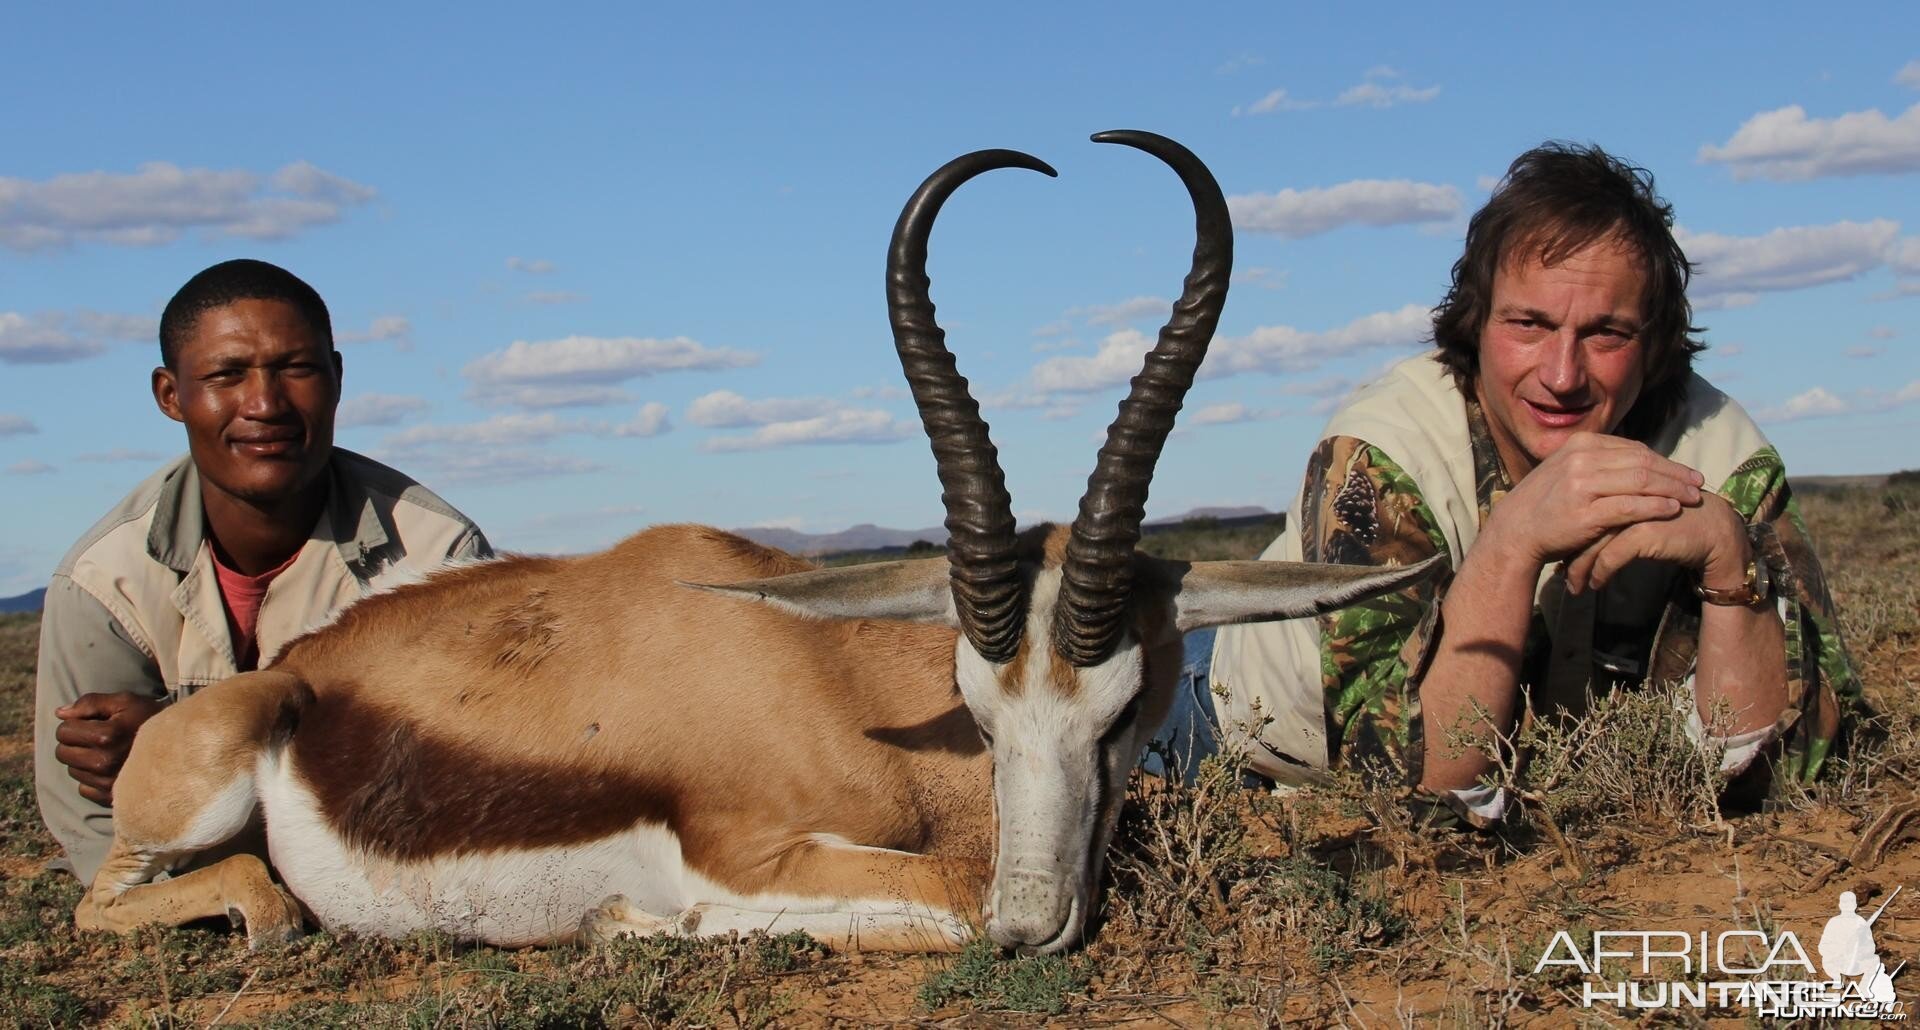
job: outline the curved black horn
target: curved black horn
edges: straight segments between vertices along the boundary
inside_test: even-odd
[[[1154,133],[1119,129],[1094,135],[1093,141],[1124,144],[1156,156],[1177,172],[1191,195],[1196,217],[1196,247],[1182,294],[1109,430],[1070,533],[1053,628],[1054,645],[1059,654],[1076,667],[1090,667],[1106,659],[1116,644],[1132,586],[1134,548],[1138,542],[1152,471],[1217,325],[1227,294],[1232,258],[1232,232],[1228,209],[1218,184],[1203,163],[1182,145]]]
[[[926,272],[927,242],[940,207],[959,186],[976,175],[998,168],[1022,167],[1054,176],[1056,171],[1037,158],[1016,151],[998,149],[973,152],[952,160],[929,176],[907,202],[894,229],[888,253],[887,282],[889,314],[898,353],[935,456],[947,518],[952,587],[961,628],[977,651],[999,665],[1012,660],[1021,637],[1022,600],[1016,556],[1016,524],[994,445],[965,378],[959,374],[935,318]]]

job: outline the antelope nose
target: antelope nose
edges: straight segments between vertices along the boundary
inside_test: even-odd
[[[996,918],[989,921],[987,928],[989,937],[1000,947],[1023,954],[1030,954],[1059,937],[1063,928],[1059,920],[1039,917],[1030,914],[1022,918]]]
[[[1008,874],[1001,882],[996,905],[987,925],[988,936],[999,946],[1027,953],[1037,950],[1057,950],[1070,930],[1076,908],[1073,888],[1052,875],[1038,870],[1017,870]]]

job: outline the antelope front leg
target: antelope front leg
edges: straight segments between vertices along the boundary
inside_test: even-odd
[[[245,830],[255,811],[255,766],[265,747],[311,699],[311,692],[297,677],[274,671],[249,672],[219,683],[161,711],[141,727],[114,787],[116,840],[74,915],[79,929],[125,932],[144,924],[176,925],[221,915],[245,920],[250,947],[281,942],[297,933],[302,923],[300,905],[271,881],[264,861],[242,853],[172,879],[150,882],[170,861],[221,846]]]
[[[210,866],[159,882],[144,882],[159,865],[116,842],[94,883],[73,914],[78,929],[103,930],[124,933],[143,925],[180,926],[198,919],[224,916],[245,924],[250,949],[280,944],[298,935],[303,924],[299,904],[271,880],[264,862],[252,854],[235,855]],[[118,885],[133,879],[138,885],[124,888]]]
[[[790,848],[773,863],[774,873],[761,889],[721,900],[699,902],[672,917],[640,912],[621,895],[610,898],[588,913],[582,924],[582,936],[599,939],[666,932],[687,935],[711,935],[759,930],[774,934],[801,930],[835,951],[955,952],[977,933],[975,923],[986,873],[980,864],[850,844],[807,841]]]

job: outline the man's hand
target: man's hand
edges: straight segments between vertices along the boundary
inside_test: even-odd
[[[1575,593],[1588,589],[1600,590],[1619,570],[1638,558],[1666,562],[1699,572],[1704,585],[1731,590],[1745,582],[1750,550],[1745,523],[1737,510],[1720,496],[1707,493],[1699,504],[1683,509],[1677,517],[1662,521],[1642,522],[1603,536],[1568,563],[1566,575],[1567,590]]]
[[[56,759],[67,767],[69,775],[80,783],[80,794],[91,801],[110,806],[115,779],[126,759],[138,728],[163,707],[160,701],[132,693],[88,693],[54,712],[61,721],[56,730]]]
[[[1639,442],[1602,434],[1578,433],[1529,473],[1493,508],[1485,535],[1497,536],[1502,546],[1536,567],[1588,551],[1596,542],[1631,526],[1676,518],[1685,506],[1701,504],[1703,477],[1696,470],[1662,457]]]

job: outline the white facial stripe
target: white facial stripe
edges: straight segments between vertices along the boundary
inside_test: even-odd
[[[1142,735],[1130,726],[1102,748],[1114,723],[1142,690],[1143,652],[1130,630],[1112,656],[1095,667],[1074,670],[1071,690],[1052,683],[1051,625],[1060,582],[1059,569],[1044,569],[1035,577],[1024,630],[1026,655],[1015,690],[1001,691],[994,667],[962,639],[956,652],[956,675],[969,708],[993,737],[999,836],[989,930],[1001,944],[1057,950],[1076,941],[1088,910],[1106,836],[1101,799],[1122,792],[1133,754],[1115,759],[1113,748],[1126,749]]]

